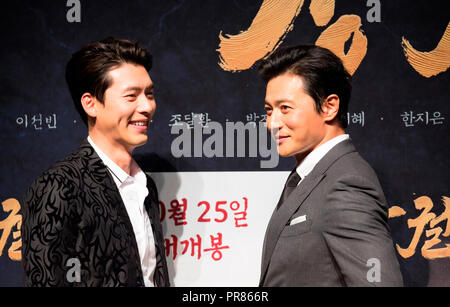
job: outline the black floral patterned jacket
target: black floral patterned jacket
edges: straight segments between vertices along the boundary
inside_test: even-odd
[[[75,152],[53,166],[34,181],[27,191],[22,207],[23,222],[22,227],[22,260],[24,268],[25,286],[144,286],[138,250],[132,226],[125,207],[113,178],[91,145],[85,140]],[[157,265],[153,280],[157,286],[170,286],[165,255],[164,242],[159,212],[157,189],[152,179],[147,174],[147,186],[149,193],[145,201],[145,206],[150,218],[156,245]],[[74,270],[78,263],[79,273],[77,280]]]

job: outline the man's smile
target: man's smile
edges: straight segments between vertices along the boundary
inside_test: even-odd
[[[150,122],[150,120],[146,119],[137,119],[139,120],[135,120],[129,121],[129,125],[133,126],[135,128],[141,130],[145,130],[147,129]]]

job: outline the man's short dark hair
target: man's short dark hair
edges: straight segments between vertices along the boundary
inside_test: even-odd
[[[81,104],[81,98],[84,93],[89,93],[102,103],[106,89],[110,86],[112,81],[108,74],[109,71],[126,63],[142,65],[147,71],[151,69],[152,62],[152,58],[149,52],[144,48],[140,47],[138,43],[127,40],[109,37],[101,41],[91,43],[83,47],[78,51],[73,54],[66,67],[65,77],[73,100],[75,104],[76,108],[84,122],[87,124],[87,116]]]
[[[351,76],[345,68],[340,58],[338,57],[328,49],[312,45],[300,45],[293,47],[281,48],[276,51],[266,59],[261,61],[258,70],[261,76],[266,83],[278,76],[287,73],[291,73],[302,77],[305,83],[305,92],[313,98],[315,102],[315,106],[318,113],[322,112],[321,106],[325,99],[332,94],[336,94],[340,100],[339,108],[337,118],[343,128],[347,128],[347,111],[352,89],[351,82]]]

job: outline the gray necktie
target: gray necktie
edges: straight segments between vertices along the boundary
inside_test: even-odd
[[[287,180],[279,201],[277,205],[277,210],[278,210],[292,192],[297,186],[301,179],[301,178],[296,171],[296,169],[294,169],[290,174]]]

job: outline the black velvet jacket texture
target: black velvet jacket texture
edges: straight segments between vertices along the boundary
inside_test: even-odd
[[[85,140],[75,152],[53,166],[34,181],[27,191],[22,207],[23,222],[22,227],[22,259],[24,270],[25,286],[129,286],[133,287],[144,286],[138,248],[130,219],[117,187],[110,173],[89,142]],[[160,219],[157,189],[151,177],[147,175],[147,186],[149,193],[144,203],[151,222],[155,241],[157,264],[154,276],[155,286],[170,286],[166,261],[163,234]],[[74,263],[79,264],[79,282],[73,281]]]

